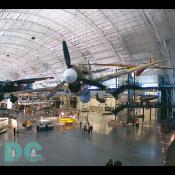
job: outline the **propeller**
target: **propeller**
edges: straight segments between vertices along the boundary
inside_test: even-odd
[[[103,85],[99,83],[92,80],[82,78],[78,76],[76,71],[73,69],[69,69],[73,67],[71,64],[71,62],[68,48],[66,43],[63,39],[62,46],[63,44],[63,50],[65,62],[68,69],[66,70],[65,71],[63,75],[63,79],[66,81],[64,81],[56,86],[52,91],[48,94],[47,99],[49,99],[56,94],[56,93],[66,82],[70,81],[70,83],[74,83],[77,80],[81,81],[85,84],[92,85],[92,86],[96,86],[102,89],[106,89],[106,86]],[[72,77],[69,76],[71,73]],[[65,79],[64,78],[65,75]]]
[[[67,66],[67,68],[71,68],[73,66],[71,64],[69,52],[66,42],[63,40],[62,44],[63,46],[63,50],[65,62]]]
[[[56,94],[56,93],[66,82],[63,81],[63,82],[59,84],[48,94],[47,99],[48,100],[53,96]]]
[[[69,51],[67,46],[66,41],[63,40],[62,42],[63,48],[63,52],[66,65],[68,69],[72,67],[70,59]],[[48,100],[49,99],[56,94],[57,91],[62,88],[62,86],[67,82],[62,81],[64,82],[62,82],[59,84],[48,94],[47,99]]]

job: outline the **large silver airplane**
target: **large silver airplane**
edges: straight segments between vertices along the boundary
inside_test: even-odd
[[[122,70],[118,72],[100,77],[98,78],[93,78],[92,76],[91,67],[90,63],[88,63],[89,67],[89,70],[84,71],[85,69],[80,66],[74,65],[71,64],[70,56],[66,42],[66,41],[63,40],[62,45],[63,45],[63,49],[64,57],[67,68],[64,72],[63,75],[63,81],[51,90],[52,91],[48,94],[47,99],[49,99],[53,96],[66,84],[68,85],[68,88],[71,93],[75,95],[80,96],[80,100],[85,103],[87,103],[90,99],[91,98],[90,93],[90,89],[87,89],[91,86],[95,86],[103,90],[107,89],[108,88],[104,85],[102,83],[106,81],[120,76],[125,75],[129,73],[137,71],[142,70],[153,65],[155,65],[165,61],[165,59],[164,59],[157,61],[153,61],[153,62],[138,66],[136,66]]]

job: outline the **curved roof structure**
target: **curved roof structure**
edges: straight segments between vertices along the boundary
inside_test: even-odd
[[[148,62],[151,51],[155,58],[159,59],[163,57],[167,59],[167,65],[169,65],[175,55],[174,51],[175,21],[175,9],[146,9],[142,10],[138,9],[2,9],[0,12],[0,79],[4,80],[8,79],[11,80],[23,78],[49,76],[53,76],[59,79],[65,68],[62,47],[62,40],[64,39],[67,43],[69,48],[72,64],[85,63],[89,60],[95,63],[129,63],[138,64]]]

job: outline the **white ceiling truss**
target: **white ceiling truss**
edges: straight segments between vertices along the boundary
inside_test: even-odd
[[[65,66],[62,48],[62,40],[64,39],[67,43],[69,48],[72,64],[87,63],[87,61],[99,63],[128,63],[137,64],[144,63],[149,60],[150,50],[155,58],[159,59],[164,56],[167,60],[167,65],[172,65],[172,62],[175,55],[174,51],[175,39],[175,10],[173,9],[1,9],[0,14],[0,79],[3,80],[9,79],[10,80],[33,77],[52,76],[59,80],[63,71],[65,70]],[[35,40],[31,38],[35,36]]]

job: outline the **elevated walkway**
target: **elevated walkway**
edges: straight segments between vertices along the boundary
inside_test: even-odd
[[[138,89],[134,89],[134,88],[134,83],[132,87],[132,84],[129,88],[135,90],[156,90],[167,89],[165,88],[170,89],[175,89],[175,84],[167,85],[153,86],[147,87],[143,87],[138,85],[135,85],[136,86],[138,87]],[[115,91],[117,94],[117,90],[119,94],[121,93],[129,87],[126,87],[129,85],[121,85],[120,87],[116,88],[110,88],[106,90],[106,92],[115,94]],[[92,89],[89,91],[98,91],[96,90],[100,91],[102,89]]]
[[[110,93],[116,98],[117,98],[119,94],[123,92],[127,89],[131,89],[136,90],[142,89],[142,87],[137,84],[124,84],[122,85],[116,89],[109,92]]]
[[[167,89],[175,89],[175,84],[171,84],[169,85],[160,85],[157,87],[142,87],[143,91],[145,89],[146,90],[150,90],[154,89],[158,90]]]
[[[144,102],[132,102],[128,103],[129,102],[125,103],[124,103],[116,107],[112,112],[116,115],[120,112],[126,108],[144,108],[142,107],[149,108],[160,108],[161,106],[161,102],[148,102],[150,103]],[[172,105],[175,107],[175,104]]]

